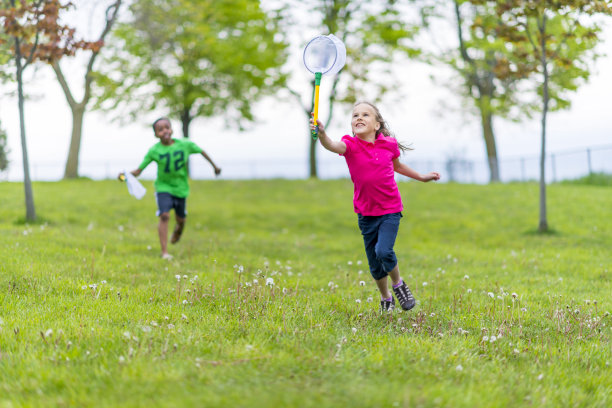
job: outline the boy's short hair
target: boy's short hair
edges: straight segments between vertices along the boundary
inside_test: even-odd
[[[166,117],[161,117],[157,119],[153,122],[152,128],[153,126],[154,134],[155,132],[155,126],[159,121],[164,120],[168,120],[166,121],[170,122],[168,118]]]

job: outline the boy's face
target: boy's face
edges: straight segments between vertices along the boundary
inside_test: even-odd
[[[171,142],[173,133],[170,122],[166,119],[162,119],[155,123],[154,132],[155,130],[155,136],[161,140],[162,144],[168,144]]]

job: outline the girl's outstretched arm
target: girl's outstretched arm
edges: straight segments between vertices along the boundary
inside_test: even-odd
[[[440,174],[436,172],[432,172],[425,174],[421,174],[417,172],[405,164],[400,162],[398,157],[393,160],[394,171],[398,173],[407,177],[413,178],[413,179],[424,182],[428,182],[432,180],[440,180]]]
[[[345,143],[342,141],[335,141],[329,138],[326,133],[323,125],[320,120],[317,120],[318,128],[318,137],[320,141],[322,146],[328,150],[340,154],[344,154],[347,148]],[[315,126],[311,117],[310,122],[310,126],[311,130],[315,130]]]
[[[203,149],[201,152],[201,153],[204,158],[211,164],[214,170],[215,175],[219,175],[221,172],[221,168],[217,167],[215,163],[213,161],[207,154]]]

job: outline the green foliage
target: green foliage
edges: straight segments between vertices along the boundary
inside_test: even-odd
[[[9,164],[8,155],[9,151],[7,145],[7,135],[5,131],[0,124],[0,172],[4,171],[8,168]]]
[[[257,0],[137,0],[130,5],[131,21],[118,25],[101,71],[97,73],[97,82],[103,92],[98,93],[97,108],[111,109],[125,107],[133,117],[144,111],[166,109],[171,117],[181,120],[185,129],[193,118],[221,115],[241,126],[244,120],[254,120],[251,108],[254,102],[283,84],[285,78],[280,69],[286,58],[286,45],[275,18],[262,11]]]
[[[590,186],[612,186],[612,174],[608,174],[601,172],[596,172],[574,180],[567,180],[562,182],[564,184],[589,185]]]
[[[0,406],[54,406],[361,407],[549,407],[570,406],[609,407],[612,401],[611,356],[612,297],[610,192],[608,187],[551,185],[550,198],[556,235],[531,234],[536,184],[475,185],[399,183],[406,207],[395,247],[403,275],[420,303],[409,313],[378,314],[378,292],[369,274],[352,203],[351,181],[193,181],[187,226],[181,242],[171,248],[174,262],[159,259],[154,199],[150,193],[140,202],[129,196],[123,183],[77,180],[35,185],[42,198],[38,206],[46,225],[16,225],[21,213],[13,204],[0,206],[0,329]],[[0,183],[0,197],[10,203],[20,200],[22,185],[15,183]],[[152,181],[143,182],[152,192]]]

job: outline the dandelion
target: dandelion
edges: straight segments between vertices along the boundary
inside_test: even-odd
[[[352,261],[348,261],[347,263],[348,265],[352,265],[354,263]]]
[[[124,227],[121,225],[119,225],[118,228],[119,231],[122,232],[124,231]]]
[[[181,275],[177,274],[176,276],[175,274],[175,278],[178,279],[176,280],[180,282],[181,278]]]
[[[118,360],[120,364],[126,363],[125,362],[125,358],[123,356],[119,356]]]
[[[89,287],[94,290],[98,289],[97,288],[97,284],[93,283],[95,284],[90,284]]]
[[[357,265],[361,265],[362,263],[361,259],[360,261],[359,259],[357,262]]]
[[[588,299],[586,299],[585,302],[588,306],[590,304],[590,300]]]
[[[175,328],[175,325],[171,323],[167,325],[167,328],[171,330]]]
[[[183,275],[182,279],[183,278],[184,279],[188,279],[188,276],[187,275]]]
[[[460,365],[457,365],[456,367],[456,371],[462,371],[463,369],[464,368]]]
[[[142,331],[146,333],[151,332],[151,330],[152,330],[150,326],[142,326]]]
[[[359,299],[354,300],[356,301],[356,303],[360,304],[361,302],[361,300]]]
[[[522,312],[527,312],[527,308],[524,307],[522,308],[521,309]]]
[[[181,317],[182,319],[183,320],[188,320],[188,317],[184,314],[183,313]]]
[[[147,247],[147,251],[148,249],[150,251],[152,248],[149,244]]]
[[[434,317],[435,315],[435,313],[431,313],[430,316],[430,317]]]
[[[351,329],[353,334],[356,334],[357,330],[358,329],[354,327]]]
[[[495,297],[494,293],[490,292],[488,292],[488,296],[493,299],[495,298]]]
[[[270,277],[266,279],[266,286],[274,286],[274,282],[273,278],[270,278]]]
[[[540,381],[545,377],[543,376],[545,375],[541,374],[536,378]]]
[[[253,285],[257,285],[258,284],[258,280],[257,279],[253,279]]]
[[[520,351],[516,348],[514,348],[513,351],[513,353],[518,355],[519,353],[520,355]]]
[[[366,300],[368,303],[373,301],[373,298],[372,297],[368,297]]]
[[[472,293],[472,289],[470,288],[468,288],[467,291],[467,293]]]
[[[333,281],[329,281],[331,282],[328,282],[328,287],[330,287],[330,288],[334,286],[334,282]]]
[[[246,350],[249,351],[253,350],[254,348],[254,346],[249,344],[248,343],[245,347]]]
[[[422,285],[424,287],[428,285],[428,283],[427,282],[423,282]]]
[[[158,327],[158,323],[156,321],[152,321],[150,322],[151,326],[156,327]]]
[[[517,293],[514,293],[513,291],[512,295],[511,295],[513,299],[519,298],[518,297]]]
[[[470,277],[466,274],[467,275],[464,275],[463,279],[466,280],[470,279],[468,278]]]
[[[359,284],[361,286],[365,286],[366,282],[365,284],[365,281],[360,281]]]
[[[497,339],[498,338],[494,335],[492,335],[490,339],[491,344],[492,343],[496,341]]]
[[[131,335],[129,331],[125,331],[123,334],[124,337],[128,340],[132,339],[131,338]]]
[[[53,331],[52,329],[48,329],[45,333],[45,335],[44,333],[45,337],[51,337],[53,335]]]
[[[87,285],[83,285],[82,287],[82,291],[83,290],[87,289]]]
[[[287,294],[288,293],[288,289],[287,288],[283,288],[282,291],[283,294]]]
[[[487,342],[489,341],[489,337],[487,336],[483,336],[482,339],[483,342]]]

